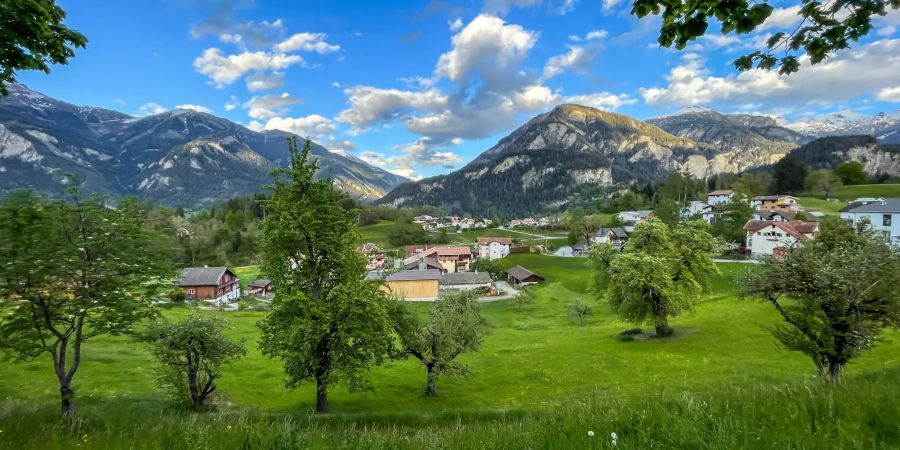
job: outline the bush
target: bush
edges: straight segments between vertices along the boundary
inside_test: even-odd
[[[169,291],[166,295],[170,303],[185,303],[187,296],[183,289],[178,288]]]

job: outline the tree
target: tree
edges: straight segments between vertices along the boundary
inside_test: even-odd
[[[764,195],[770,193],[773,182],[771,175],[767,173],[761,173],[753,174],[745,172],[732,184],[732,189],[738,198],[743,197],[747,199],[757,196]]]
[[[99,195],[82,200],[77,189],[71,189],[69,202],[46,202],[27,192],[15,192],[0,207],[0,341],[0,347],[20,360],[33,360],[45,354],[49,355],[59,386],[62,414],[73,415],[75,391],[73,381],[86,355],[82,348],[84,343],[99,336],[130,334],[135,323],[154,314],[152,301],[164,292],[173,273],[164,240],[145,225],[145,212],[136,200],[125,200],[112,209]]]
[[[579,325],[583,326],[586,317],[593,314],[593,310],[588,304],[584,303],[582,299],[577,298],[567,306],[569,314],[577,318],[579,322]]]
[[[471,265],[471,269],[475,271],[487,272],[488,273],[494,275],[501,273],[504,269],[503,265],[497,260],[492,260],[486,257],[481,257],[474,260]]]
[[[450,241],[448,233],[446,228],[442,228],[440,232],[436,241],[436,243],[441,244],[448,244]]]
[[[669,198],[663,198],[658,204],[655,210],[655,216],[667,225],[672,226],[681,221],[681,213],[682,207],[676,200]]]
[[[874,345],[884,327],[900,327],[900,256],[889,248],[880,236],[866,225],[857,229],[836,219],[826,219],[822,221],[820,234],[815,239],[787,252],[782,260],[771,258],[766,260],[755,270],[750,271],[738,281],[738,292],[744,297],[759,298],[771,304],[783,319],[784,323],[769,329],[786,349],[801,352],[810,357],[821,375],[833,381],[839,381],[845,364]]]
[[[713,235],[723,238],[728,242],[734,242],[743,243],[746,236],[743,227],[747,221],[752,218],[754,211],[750,206],[748,202],[738,199],[733,199],[733,201],[717,206],[715,220],[711,227],[711,231]]]
[[[669,227],[659,219],[651,218],[636,226],[628,242],[621,252],[607,244],[597,246],[590,252],[590,263],[596,273],[590,289],[600,298],[605,297],[620,316],[625,320],[637,323],[650,322],[654,324],[657,337],[671,336],[674,332],[668,323],[668,318],[689,310],[700,294],[707,288],[710,278],[717,270],[711,256],[714,241],[708,231],[708,226],[703,220],[692,220]]]
[[[332,383],[346,381],[352,390],[368,387],[364,376],[371,365],[380,363],[391,342],[391,327],[387,318],[386,303],[388,299],[377,283],[363,280],[366,260],[354,247],[359,235],[356,225],[356,212],[341,207],[344,194],[334,188],[330,179],[314,180],[317,163],[309,160],[311,144],[308,140],[301,153],[294,138],[288,140],[291,166],[274,170],[270,199],[263,202],[267,217],[262,221],[262,271],[278,288],[271,312],[259,325],[262,331],[259,347],[265,355],[283,360],[287,386],[292,389],[305,381],[314,380],[316,384],[316,412],[328,413],[327,390]]]
[[[765,48],[737,58],[734,63],[737,69],[743,71],[756,67],[760,69],[770,70],[777,66],[780,74],[789,74],[800,70],[801,56],[807,55],[811,65],[815,65],[873,31],[872,16],[884,16],[889,8],[900,9],[900,0],[871,0],[862,2],[847,0],[836,0],[828,2],[804,1],[797,14],[799,25],[792,29],[776,32],[767,39]],[[666,47],[674,46],[680,50],[685,48],[689,42],[706,34],[709,21],[714,19],[721,27],[721,34],[746,34],[758,29],[774,11],[768,1],[758,2],[715,0],[704,2],[649,0],[635,0],[631,14],[641,17],[662,12],[662,23],[658,40],[660,45]],[[781,56],[776,56],[775,52],[781,52]]]
[[[812,171],[806,176],[804,182],[804,191],[809,192],[820,193],[827,198],[833,198],[836,194],[837,188],[842,185],[842,180],[829,170],[824,169]]]
[[[82,34],[63,25],[66,14],[53,0],[0,0],[0,97],[8,95],[5,83],[16,83],[16,72],[22,70],[38,70],[49,74],[51,64],[67,64],[70,57],[74,56],[74,48],[84,48],[88,41]]]
[[[800,159],[789,154],[777,162],[774,167],[774,190],[779,194],[793,194],[801,192],[804,187],[804,183],[808,170],[806,164]]]
[[[566,223],[569,229],[575,236],[579,240],[590,241],[599,228],[603,226],[599,216],[586,214],[581,209],[570,211],[570,212],[566,219]]]
[[[513,299],[516,305],[517,311],[521,312],[524,306],[529,303],[533,302],[533,293],[526,287],[522,287],[519,291],[517,295]]]
[[[152,354],[163,367],[158,382],[163,386],[172,390],[177,399],[187,398],[194,409],[201,409],[209,397],[216,389],[216,380],[221,377],[220,368],[224,363],[243,356],[247,354],[241,342],[231,340],[224,335],[225,320],[217,317],[205,317],[195,312],[182,321],[174,323],[158,322],[150,325],[141,338],[152,344]]]
[[[433,395],[437,393],[436,384],[438,376],[442,374],[465,374],[465,367],[453,361],[459,354],[477,351],[487,331],[487,323],[480,313],[480,308],[474,293],[470,291],[463,291],[442,294],[441,298],[432,305],[428,315],[428,321],[424,323],[417,318],[402,301],[395,301],[390,311],[396,331],[401,343],[400,356],[413,356],[426,367],[426,382],[425,395]]]
[[[865,184],[868,180],[868,175],[864,170],[863,166],[858,161],[849,161],[841,164],[836,167],[834,173],[845,185],[850,185]]]

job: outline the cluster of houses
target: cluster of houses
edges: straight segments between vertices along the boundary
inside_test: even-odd
[[[488,228],[492,222],[490,219],[478,219],[466,218],[458,216],[435,217],[428,215],[421,215],[413,217],[412,222],[421,225],[425,231],[436,231],[442,229],[454,229],[463,230]]]
[[[506,228],[526,227],[546,227],[552,225],[552,221],[547,217],[536,219],[529,217],[521,219],[513,219],[504,224]]]

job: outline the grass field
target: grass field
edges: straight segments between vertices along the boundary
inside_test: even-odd
[[[857,198],[866,197],[900,198],[900,184],[871,184],[869,185],[856,185],[842,186],[837,189],[836,198],[844,202],[853,200]]]
[[[371,371],[374,391],[350,394],[345,386],[333,386],[330,395],[332,411],[341,418],[321,422],[305,418],[314,405],[314,388],[308,384],[290,392],[283,387],[280,362],[264,358],[257,349],[259,312],[203,312],[225,316],[233,328],[229,334],[245,341],[249,356],[226,367],[219,386],[223,412],[208,416],[213,423],[233,424],[263,444],[277,432],[323,448],[426,447],[437,436],[465,447],[483,447],[472,436],[494,449],[501,437],[521,444],[516,448],[566,448],[566,439],[557,442],[543,429],[551,425],[566,435],[576,433],[581,440],[588,429],[640,434],[649,430],[629,427],[674,427],[673,423],[696,414],[721,423],[694,424],[695,430],[681,429],[669,439],[689,439],[739,428],[739,419],[713,418],[723,408],[745,408],[736,403],[760,394],[774,409],[797,388],[801,393],[820,388],[811,363],[802,355],[781,349],[762,327],[779,322],[776,313],[765,303],[735,298],[731,285],[735,275],[751,266],[737,263],[719,264],[721,274],[694,311],[671,321],[677,337],[620,342],[616,334],[634,326],[618,320],[605,304],[595,302],[586,291],[590,273],[583,258],[559,258],[534,254],[514,254],[502,261],[507,265],[520,264],[546,277],[548,282],[535,290],[535,301],[519,313],[508,300],[482,305],[492,328],[479,352],[459,357],[472,371],[467,378],[441,377],[436,398],[423,397],[424,369],[412,360],[389,362]],[[84,363],[76,379],[78,403],[100,420],[114,422],[86,433],[112,433],[105,439],[127,438],[133,434],[177,432],[178,422],[160,419],[166,400],[154,387],[154,364],[145,348],[124,337],[105,337],[85,346]],[[27,363],[3,363],[0,370],[0,446],[30,427],[22,417],[40,423],[53,420],[58,393],[47,358]],[[899,409],[900,333],[889,332],[885,340],[847,366],[847,378],[886,377],[893,384],[884,388],[895,395],[887,407]],[[857,418],[857,412],[834,411],[830,400],[814,399],[784,420],[828,420],[828,414],[840,415],[833,420],[884,420],[879,417]],[[583,327],[567,314],[567,304],[578,296],[593,304],[595,312]],[[158,422],[161,429],[140,431],[142,425],[102,415],[108,406]],[[752,410],[766,417],[741,419],[766,421],[774,429],[787,426],[772,411]],[[646,417],[656,401],[668,404],[670,417]],[[179,319],[189,313],[188,307],[175,307],[162,311],[169,319]],[[66,447],[37,440],[28,443],[8,448]],[[206,447],[230,434],[215,435],[208,424]],[[157,436],[141,444],[144,448],[167,447]],[[474,434],[457,436],[454,431],[470,423]],[[740,447],[747,435],[733,436],[738,441],[718,441]],[[536,445],[529,445],[523,436],[533,438]],[[685,403],[690,398],[707,403]],[[190,414],[183,421],[197,421]],[[863,426],[854,421],[848,428]],[[865,391],[874,398],[881,394]]]
[[[833,201],[812,197],[802,196],[804,197],[798,197],[800,204],[805,208],[819,210],[829,215],[839,215],[839,210],[847,204],[841,201]]]
[[[477,238],[483,236],[509,237],[519,240],[525,245],[550,244],[556,246],[567,244],[565,231],[555,231],[535,230],[527,228],[517,228],[512,230],[498,229],[479,229],[459,232],[448,230],[449,245],[464,244],[469,245],[475,243]],[[371,242],[378,244],[385,249],[395,249],[389,242],[389,235],[395,222],[382,221],[376,224],[360,227],[361,238],[358,243],[361,244]],[[547,239],[539,238],[532,235],[536,235],[559,238],[557,239]]]

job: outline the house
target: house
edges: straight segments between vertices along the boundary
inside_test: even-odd
[[[819,222],[786,221],[750,220],[742,227],[746,233],[746,246],[749,250],[752,257],[772,256],[781,253],[784,249],[793,247],[808,239],[812,239],[818,232]]]
[[[190,267],[182,269],[176,284],[185,291],[187,298],[221,303],[225,303],[238,300],[240,296],[240,281],[234,272],[226,267]]]
[[[440,262],[445,270],[449,272],[464,271],[468,270],[472,259],[472,250],[467,246],[446,246],[442,247],[430,247],[423,251],[416,254],[421,257],[434,257]]]
[[[572,252],[573,256],[586,256],[587,252],[591,245],[591,243],[587,241],[581,241],[577,243],[572,247]]]
[[[603,244],[608,243],[618,248],[622,247],[628,241],[628,234],[624,228],[620,227],[614,227],[612,228],[600,228],[591,239],[592,242],[596,244]]]
[[[442,276],[439,286],[439,290],[465,290],[482,289],[491,290],[493,282],[488,272],[465,272],[447,273]]]
[[[562,257],[570,257],[575,256],[574,254],[574,250],[572,246],[561,246],[554,254],[555,256]]]
[[[272,281],[265,279],[258,279],[253,281],[247,285],[247,291],[249,295],[257,296],[258,295],[265,295],[271,293],[273,290],[273,285]]]
[[[627,223],[631,223],[635,224],[655,215],[652,210],[639,210],[635,211],[624,211],[617,214],[617,218],[622,222]]]
[[[422,224],[430,222],[434,220],[435,220],[435,218],[429,215],[421,215],[413,217],[412,221],[413,223]]]
[[[712,205],[698,201],[691,201],[687,206],[682,209],[681,214],[681,218],[688,219],[695,217],[699,217],[708,223],[712,224],[714,213]]]
[[[881,233],[884,237],[886,242],[895,247],[900,247],[900,198],[889,198],[870,202],[857,206],[845,212],[841,211],[841,218],[850,221],[855,225],[867,221],[873,229]]]
[[[707,204],[711,206],[716,206],[727,203],[731,202],[734,195],[734,192],[731,190],[716,190],[708,193],[707,198]]]
[[[781,210],[758,210],[760,211],[755,211],[752,217],[753,220],[776,221],[788,222],[798,220],[796,217],[799,211]],[[818,222],[818,217],[812,214],[808,214],[804,213],[807,221],[813,221]]]
[[[543,282],[544,278],[541,276],[528,270],[521,266],[517,265],[507,270],[507,281],[517,289],[527,285]]]
[[[479,257],[483,258],[487,257],[491,260],[499,259],[507,256],[510,251],[510,247],[512,243],[512,239],[508,237],[478,237],[477,241]]]
[[[376,270],[381,268],[385,262],[385,254],[377,244],[373,243],[366,243],[357,250],[367,258],[367,270]]]
[[[445,273],[447,271],[439,260],[434,256],[427,256],[415,255],[403,260],[402,270],[438,270]]]
[[[438,270],[404,270],[388,275],[385,279],[385,287],[390,293],[406,300],[433,300],[438,298],[439,294],[439,283],[442,278],[442,273]]]
[[[761,196],[753,197],[750,202],[751,207],[760,210],[766,210],[779,209],[788,210],[794,212],[798,211],[800,207],[799,201],[796,197],[788,195],[767,195],[765,196]]]
[[[870,203],[877,202],[883,202],[886,200],[882,198],[858,198],[855,200],[850,202],[845,206],[839,210],[840,216],[842,220],[853,222],[855,215],[849,212],[858,207],[866,205]]]

